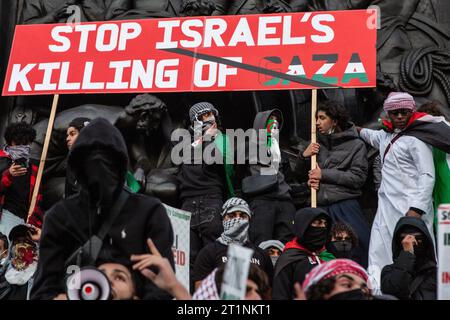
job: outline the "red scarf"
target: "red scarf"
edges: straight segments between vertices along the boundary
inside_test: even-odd
[[[403,131],[407,129],[413,122],[422,117],[427,115],[426,113],[418,112],[414,112],[411,116],[406,126],[401,130]],[[382,118],[381,121],[383,129],[384,129],[388,132],[393,132],[394,130],[392,123],[390,120],[386,118]]]
[[[297,237],[296,237],[291,241],[286,243],[283,252],[287,250],[288,249],[298,249],[305,252],[309,255],[311,256],[318,257],[321,263],[326,261],[324,261],[319,255],[321,255],[319,254],[325,251],[325,245],[318,253],[314,253],[301,245],[297,242]]]

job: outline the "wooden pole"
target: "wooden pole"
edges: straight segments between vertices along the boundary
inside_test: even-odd
[[[317,89],[313,89],[312,91],[311,112],[311,143],[316,143],[317,139],[316,138],[316,122],[317,100]],[[316,209],[317,205],[317,190],[311,188],[311,207]],[[311,170],[315,169],[317,166],[317,157],[318,156],[314,155],[311,158]]]
[[[54,94],[51,112],[48,124],[46,133],[45,140],[41,156],[39,167],[35,184],[32,197],[31,202],[28,213],[27,222],[31,216],[35,207],[40,186],[46,159],[54,123],[57,107],[59,96],[59,94]]]

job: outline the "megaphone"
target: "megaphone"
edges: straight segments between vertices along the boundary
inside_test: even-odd
[[[80,270],[76,271],[68,277],[66,283],[68,300],[109,300],[111,296],[111,288],[110,283],[106,275],[101,271],[92,267],[85,267]]]

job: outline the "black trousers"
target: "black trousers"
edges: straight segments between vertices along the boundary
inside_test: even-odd
[[[293,204],[290,200],[278,200],[258,199],[254,199],[249,203],[253,214],[250,221],[249,236],[251,241],[256,245],[258,245],[262,242],[268,240],[278,240],[285,243],[293,239],[294,235],[293,227],[293,223],[295,215],[295,208]]]
[[[222,195],[213,195],[209,195],[193,197],[183,199],[182,210],[192,212],[190,226],[190,263],[191,293],[194,288],[192,277],[196,258],[201,249],[210,243],[215,241],[219,237],[223,231],[223,228],[221,214],[223,202]]]

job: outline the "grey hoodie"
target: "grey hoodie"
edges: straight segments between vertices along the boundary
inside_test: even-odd
[[[257,198],[271,199],[282,200],[287,200],[291,199],[290,193],[290,186],[286,182],[283,174],[280,170],[277,173],[278,188],[276,190],[263,194],[258,195]],[[281,111],[277,109],[273,109],[271,110],[265,111],[257,113],[253,124],[253,128],[257,130],[258,135],[260,129],[266,130],[267,126],[267,122],[272,114],[276,114],[279,122],[280,132],[283,124],[283,119]],[[257,162],[257,164],[250,164],[250,174],[253,176],[257,176],[261,175],[261,171],[264,167],[266,169],[271,167],[270,163],[269,163],[258,157],[256,160],[250,153],[250,163],[254,163]],[[260,140],[255,140],[252,142],[259,141]]]

